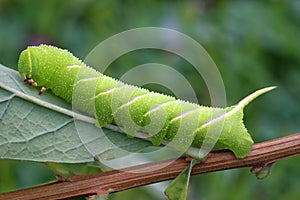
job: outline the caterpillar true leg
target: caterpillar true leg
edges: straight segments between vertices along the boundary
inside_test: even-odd
[[[23,80],[25,81],[24,82],[29,84],[31,86],[36,87],[37,86],[37,82],[36,82],[32,79],[31,78],[27,78]]]
[[[46,87],[42,87],[39,92],[39,96],[40,95],[46,91]]]

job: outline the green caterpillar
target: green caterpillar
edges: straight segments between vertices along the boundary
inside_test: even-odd
[[[243,108],[253,99],[261,94],[273,89],[272,87],[263,89],[247,97],[238,104],[227,108],[215,108],[203,106],[176,99],[173,97],[149,91],[149,90],[126,84],[105,75],[89,67],[80,60],[67,51],[53,46],[43,45],[29,47],[20,54],[18,65],[18,69],[25,82],[41,88],[40,93],[44,92],[45,88],[49,89],[56,95],[71,103],[76,110],[83,112],[96,118],[100,127],[110,124],[116,124],[124,129],[127,134],[133,136],[140,131],[145,133],[151,137],[151,140],[154,145],[159,145],[164,141],[170,141],[178,136],[175,148],[179,150],[186,150],[185,146],[193,146],[200,147],[204,139],[207,135],[207,131],[220,128],[221,132],[218,138],[208,138],[216,143],[214,149],[229,149],[239,158],[245,157],[250,152],[253,142],[243,123]],[[175,135],[180,132],[181,136]]]

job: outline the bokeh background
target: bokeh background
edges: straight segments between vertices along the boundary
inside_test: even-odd
[[[300,128],[300,106],[300,0],[268,0],[236,1],[230,0],[182,1],[154,1],[150,0],[138,1],[130,0],[126,1],[66,0],[25,0],[0,0],[0,64],[16,69],[18,56],[21,50],[28,45],[36,45],[42,43],[53,44],[70,50],[78,57],[83,59],[97,44],[113,35],[126,30],[139,27],[153,26],[169,28],[185,33],[203,45],[218,66],[226,88],[228,106],[232,105],[251,92],[259,88],[274,85],[279,86],[276,90],[256,100],[245,109],[245,124],[253,136],[255,143],[276,138],[299,132]],[[194,176],[191,180],[189,199],[205,199],[209,200],[222,199],[300,199],[300,170],[300,156],[278,162],[272,167],[271,174],[265,180],[258,180],[246,169],[239,169]],[[193,85],[200,103],[209,105],[209,95],[200,75],[196,74],[192,67],[182,59],[168,53],[154,50],[144,50],[137,52],[133,52],[121,57],[113,63],[106,73],[117,78],[131,68],[137,65],[150,62],[158,62],[174,67],[183,74]],[[53,180],[53,173],[41,164],[21,161],[0,160],[0,192],[9,191],[47,182]],[[166,186],[159,184],[154,187],[142,187],[110,195],[110,199],[163,199],[160,189]],[[169,91],[156,85],[148,85],[149,88],[164,92]]]

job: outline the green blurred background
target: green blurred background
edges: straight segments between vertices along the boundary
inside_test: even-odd
[[[251,92],[259,88],[272,85],[279,86],[276,90],[254,101],[246,109],[245,124],[253,136],[255,143],[276,138],[299,132],[300,110],[298,104],[300,100],[300,0],[236,1],[231,0],[225,1],[210,0],[204,1],[138,1],[54,0],[0,0],[0,64],[16,69],[18,56],[21,50],[30,45],[44,43],[53,44],[70,50],[78,57],[83,59],[97,44],[113,35],[126,30],[139,27],[152,26],[170,28],[188,35],[203,45],[216,63],[221,73],[226,89],[228,105],[232,105]],[[272,168],[270,176],[263,180],[258,180],[246,169],[240,169],[194,176],[191,180],[189,199],[300,199],[300,174],[299,170],[300,156],[277,162]],[[170,65],[182,73],[192,83],[201,104],[209,104],[209,95],[206,88],[201,79],[187,63],[173,55],[155,50],[144,50],[123,56],[113,63],[106,73],[117,78],[132,67],[141,64],[151,62],[158,62]],[[53,173],[41,164],[28,162],[0,160],[0,193],[47,182],[53,180]],[[165,187],[164,183],[152,187],[142,187],[111,195],[110,199],[162,199],[161,188]],[[149,88],[168,92],[151,84]]]

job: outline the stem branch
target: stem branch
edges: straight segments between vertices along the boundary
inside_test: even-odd
[[[55,199],[60,199],[97,194],[106,194],[109,192],[116,192],[140,186],[167,180],[174,178],[190,164],[185,158],[176,159],[178,160],[167,160],[140,165],[121,170],[116,170],[90,175],[76,175],[71,177],[70,181],[52,183],[35,187],[6,193],[0,194],[0,199],[21,199],[25,200],[34,199],[46,200]],[[299,133],[273,140],[260,143],[254,144],[250,153],[246,158],[238,159],[234,156],[232,152],[224,150],[211,152],[208,156],[206,160],[194,166],[192,170],[192,175],[237,168],[250,167],[264,167],[270,165],[279,160],[300,154],[300,133]],[[172,161],[172,164],[159,170],[153,171],[153,169],[156,169],[170,161]],[[130,170],[141,171],[141,173],[131,173],[127,171]]]

